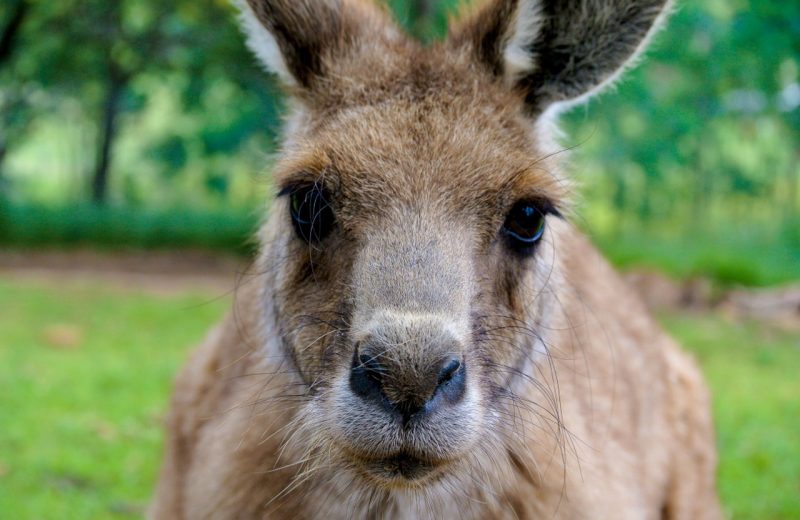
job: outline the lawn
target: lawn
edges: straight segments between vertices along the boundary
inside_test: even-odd
[[[201,339],[208,326],[225,311],[229,299],[210,294],[149,295],[90,284],[35,282],[0,278],[0,475],[0,509],[4,518],[22,519],[115,518],[140,517],[151,492],[158,467],[161,438],[160,421],[164,411],[172,377],[185,356],[187,347]],[[713,389],[716,421],[721,454],[720,487],[727,512],[733,518],[772,519],[800,518],[800,333],[787,333],[754,323],[734,324],[714,316],[665,315],[662,322],[698,356]]]

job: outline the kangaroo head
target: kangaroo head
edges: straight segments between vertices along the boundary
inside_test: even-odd
[[[513,428],[508,427],[508,399],[537,383],[532,367],[544,355],[561,286],[559,237],[566,233],[569,183],[557,169],[551,113],[585,98],[610,82],[638,52],[664,13],[666,0],[491,0],[463,15],[445,40],[425,48],[402,33],[381,8],[363,0],[246,0],[241,13],[251,47],[267,68],[281,78],[292,99],[282,151],[274,170],[279,191],[262,232],[262,264],[267,283],[263,296],[269,326],[278,332],[280,354],[298,375],[306,396],[297,426],[309,452],[325,456],[327,463],[381,488],[412,487],[446,475],[457,464],[469,464],[479,451],[503,444]]]

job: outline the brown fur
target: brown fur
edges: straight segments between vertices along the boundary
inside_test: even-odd
[[[514,253],[499,233],[507,213],[518,199],[544,201],[567,215],[570,192],[542,114],[556,102],[573,100],[605,83],[637,50],[661,12],[659,2],[637,10],[624,1],[541,3],[545,30],[531,31],[533,58],[569,48],[564,5],[593,18],[579,18],[583,37],[567,79],[540,59],[538,72],[513,70],[502,53],[513,35],[518,8],[530,0],[493,2],[459,24],[448,41],[425,48],[402,36],[382,12],[361,1],[305,0],[250,0],[251,11],[273,36],[284,61],[267,63],[274,69],[284,66],[296,102],[275,176],[280,187],[319,183],[327,189],[337,222],[322,242],[308,245],[293,233],[285,196],[274,201],[261,234],[262,253],[237,294],[233,312],[207,339],[178,377],[169,418],[165,460],[151,515],[155,518],[719,518],[714,479],[716,459],[707,392],[696,366],[663,332],[595,249],[565,220],[549,215],[545,235],[531,257]],[[353,394],[347,384],[353,353],[378,340],[393,377],[383,390],[390,398],[407,393],[422,402],[430,398],[433,363],[448,355],[460,355],[468,375],[464,398],[407,427],[394,423],[383,411]],[[429,472],[414,478],[399,477],[389,457],[412,452],[427,464]],[[621,42],[606,31],[624,32]]]

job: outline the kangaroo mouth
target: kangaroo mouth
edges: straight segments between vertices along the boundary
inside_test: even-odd
[[[435,477],[442,472],[442,468],[446,465],[446,461],[436,461],[405,452],[399,452],[386,457],[366,459],[356,458],[358,465],[370,480],[375,480],[382,484],[394,485],[402,487]]]

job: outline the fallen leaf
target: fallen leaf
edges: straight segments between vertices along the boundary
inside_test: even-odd
[[[59,349],[72,350],[77,349],[83,341],[83,333],[81,328],[75,325],[74,324],[52,324],[44,328],[42,336],[44,341],[48,346]]]

